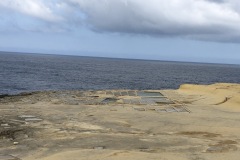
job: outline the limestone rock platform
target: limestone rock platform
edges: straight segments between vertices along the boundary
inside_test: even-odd
[[[239,89],[239,84],[216,84],[208,86],[194,85],[182,85],[179,90],[113,90],[91,91],[51,91],[24,93],[17,95],[4,95],[0,96],[0,160],[31,160],[35,159],[44,160],[93,160],[150,160],[224,160],[228,159],[235,160],[239,160],[240,154],[239,146],[240,142],[240,107],[238,102],[240,90]]]

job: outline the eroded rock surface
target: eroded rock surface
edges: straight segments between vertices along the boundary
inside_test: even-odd
[[[188,91],[178,90],[150,91],[124,90],[111,90],[106,91],[59,91],[37,92],[13,96],[0,96],[0,160],[16,160],[20,159],[25,160],[38,159],[43,160],[90,159],[88,160],[103,159],[115,160],[126,159],[134,160],[136,159],[145,160],[149,159],[178,160],[184,159],[189,160],[214,160],[225,159],[238,160],[240,156],[239,148],[240,138],[239,112],[230,110],[230,107],[221,106],[204,101],[208,99],[210,95],[200,94],[193,94]]]

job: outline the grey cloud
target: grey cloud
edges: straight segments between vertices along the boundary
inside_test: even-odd
[[[207,1],[217,3],[224,3],[224,0],[205,0]]]
[[[5,9],[8,10],[15,12],[13,11],[21,13],[34,17],[44,20],[49,21],[58,21],[62,19],[58,15],[54,15],[54,14],[49,5],[50,5],[50,3],[46,1],[42,0],[3,0],[5,1],[0,1],[0,7]]]
[[[21,0],[20,8],[15,6],[20,3],[20,0],[11,0],[14,5],[10,8],[10,0],[5,0],[7,1],[0,2],[0,7],[13,10],[17,13],[25,15],[27,17],[36,18],[39,24],[47,29],[55,30],[77,30],[81,27],[84,26],[96,32],[146,35],[158,37],[178,37],[202,40],[229,42],[239,42],[240,32],[240,2],[237,0],[150,0],[146,1],[140,0],[47,0],[31,0],[31,4],[29,0]],[[25,6],[32,6],[36,9],[29,9]]]
[[[235,41],[240,35],[240,12],[238,11],[236,6],[240,6],[239,2],[235,0],[160,0],[150,0],[146,1],[134,0],[79,0],[71,0],[71,2],[79,5],[79,9],[86,15],[85,23],[91,26],[93,30],[101,32],[132,33],[130,34],[142,34],[161,37],[169,36],[182,37],[196,39],[218,41]]]
[[[65,1],[57,0],[7,0],[3,1],[0,1],[0,33],[9,32],[47,32],[64,32],[70,30],[69,22],[70,20],[69,16],[71,12],[68,12],[70,5],[66,3],[62,3]]]

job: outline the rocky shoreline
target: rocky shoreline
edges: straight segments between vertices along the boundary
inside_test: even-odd
[[[239,148],[240,138],[239,115],[237,103],[233,98],[238,99],[238,84],[217,84],[208,86],[182,86],[179,90],[150,90],[146,91],[130,90],[75,91],[52,91],[25,93],[17,95],[5,95],[0,97],[0,160],[29,160],[34,159],[47,160],[76,159],[87,159],[91,160],[100,159],[114,159],[118,160],[125,159],[163,159],[172,160],[177,159],[188,160],[229,159],[236,160],[240,157]],[[231,96],[230,100],[224,103],[216,103],[221,102],[224,97],[229,97]],[[209,87],[212,92],[210,95]]]

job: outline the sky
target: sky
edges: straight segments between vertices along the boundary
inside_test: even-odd
[[[127,58],[161,60],[219,63],[240,64],[240,0],[135,0],[0,0],[0,50],[4,51],[61,54],[87,56]]]

